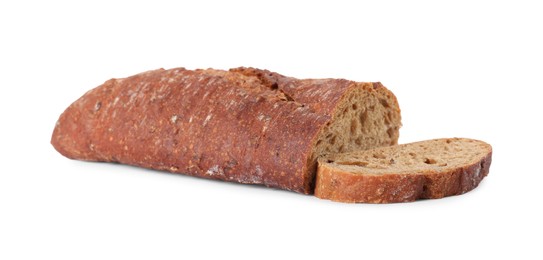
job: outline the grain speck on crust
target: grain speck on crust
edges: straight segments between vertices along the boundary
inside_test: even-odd
[[[210,113],[205,119],[203,123],[203,126],[206,126],[209,121],[211,120],[212,116]]]
[[[96,103],[94,108],[94,112],[95,111],[101,110],[100,109],[102,106],[102,101],[101,103],[100,101]]]
[[[218,166],[220,165],[213,165],[213,166],[209,168],[206,172],[207,175],[211,176],[220,175],[224,175],[224,173],[223,169]]]
[[[172,117],[171,115],[170,121],[173,125],[174,124],[177,122],[178,116],[177,115],[173,115]]]

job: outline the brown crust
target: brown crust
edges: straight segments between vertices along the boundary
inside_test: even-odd
[[[166,70],[160,69],[143,73],[122,79],[113,79],[88,92],[66,109],[59,119],[52,136],[51,143],[63,156],[80,160],[114,162],[214,179],[236,182],[257,184],[309,194],[313,192],[314,173],[308,167],[307,163],[320,130],[330,121],[341,98],[352,88],[362,87],[368,91],[382,91],[395,99],[394,95],[378,83],[360,83],[339,79],[315,79],[299,80],[268,71],[249,68],[239,68],[228,71],[212,70],[187,70],[183,68]]]
[[[492,151],[490,150],[488,154],[475,163],[470,164],[447,172],[441,172],[427,171],[415,174],[394,174],[372,175],[354,174],[329,167],[325,164],[319,164],[316,180],[315,196],[324,199],[340,202],[359,203],[390,203],[414,201],[418,199],[434,199],[463,194],[476,188],[483,178],[488,175],[491,159]]]

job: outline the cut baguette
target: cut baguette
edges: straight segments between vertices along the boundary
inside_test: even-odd
[[[357,82],[340,79],[296,79],[265,70],[249,68],[238,68],[227,71],[210,69],[202,70],[188,70],[181,67],[167,70],[161,69],[142,73],[126,78],[112,79],[85,94],[66,109],[57,122],[51,140],[55,149],[68,158],[90,161],[115,162],[153,169],[239,183],[256,184],[308,194],[313,193],[318,158],[326,154],[355,151],[397,144],[401,122],[400,109],[395,95],[378,82]]]
[[[449,138],[423,141],[407,144],[347,153],[332,154],[319,159],[316,179],[315,196],[324,199],[341,202],[385,203],[406,202],[421,199],[433,199],[462,194],[474,189],[488,173],[491,162],[492,147],[488,144],[477,140],[461,138]]]

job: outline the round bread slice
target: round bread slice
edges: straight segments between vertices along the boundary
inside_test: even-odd
[[[448,138],[431,140],[354,152],[334,154],[319,159],[316,179],[315,196],[321,198],[340,202],[387,203],[406,202],[421,199],[433,199],[462,194],[474,189],[488,173],[491,162],[492,149],[490,145],[482,141],[462,138]]]

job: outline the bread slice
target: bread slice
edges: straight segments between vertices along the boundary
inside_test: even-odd
[[[419,199],[433,199],[462,194],[474,189],[488,173],[491,162],[492,147],[488,144],[477,140],[461,138],[448,138],[431,140],[354,152],[334,154],[319,159],[316,179],[315,196],[324,199],[342,202],[389,203],[413,201]]]

